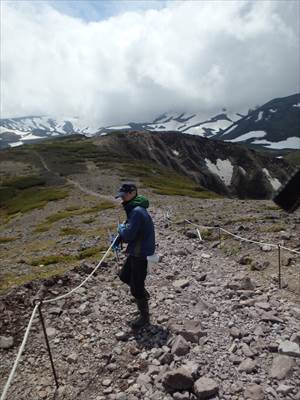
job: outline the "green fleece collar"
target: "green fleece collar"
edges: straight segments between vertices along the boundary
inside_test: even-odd
[[[135,207],[139,206],[145,208],[145,209],[149,207],[149,202],[147,198],[145,196],[141,195],[138,195],[126,204],[130,205],[131,207]]]

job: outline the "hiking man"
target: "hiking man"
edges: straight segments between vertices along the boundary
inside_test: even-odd
[[[145,281],[147,274],[147,256],[153,255],[155,251],[155,235],[153,221],[147,210],[149,206],[149,201],[143,196],[137,194],[137,188],[135,184],[131,183],[124,183],[120,188],[115,198],[121,198],[123,207],[126,213],[127,219],[125,223],[118,226],[119,241],[118,239],[113,247],[117,247],[121,241],[128,243],[126,251],[128,256],[119,274],[121,281],[129,285],[132,296],[135,298],[140,316],[129,324],[134,328],[140,328],[149,323],[149,305],[148,307],[149,294],[145,288]]]

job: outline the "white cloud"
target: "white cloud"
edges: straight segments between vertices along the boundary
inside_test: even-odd
[[[98,22],[89,22],[63,14],[46,3],[19,3],[1,2],[1,117],[47,114],[57,116],[79,116],[86,119],[96,119],[103,123],[116,123],[150,119],[157,114],[166,111],[202,111],[208,113],[218,111],[224,106],[235,111],[299,91],[299,2],[251,1],[203,1],[167,2],[164,8],[133,11],[128,11]]]

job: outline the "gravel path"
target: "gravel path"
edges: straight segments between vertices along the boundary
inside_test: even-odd
[[[136,305],[131,302],[128,290],[116,277],[117,263],[111,259],[88,284],[72,297],[44,308],[45,319],[61,387],[55,397],[61,399],[121,400],[214,399],[242,400],[251,399],[300,399],[300,309],[296,297],[285,296],[285,289],[279,290],[276,282],[270,279],[263,279],[259,271],[251,269],[248,263],[239,262],[231,255],[225,254],[219,241],[200,241],[192,230],[184,233],[181,225],[172,225],[162,218],[163,210],[158,208],[153,211],[157,232],[159,261],[147,278],[147,286],[151,295],[150,306],[153,324],[137,332],[130,331],[125,322],[132,317]],[[7,399],[53,399],[54,387],[50,366],[39,322],[37,318]],[[1,334],[13,341],[7,349],[1,349],[0,386],[4,385],[22,337],[24,326],[30,315],[32,299],[40,285],[30,284],[13,290],[1,299],[0,310],[4,317],[1,323]],[[47,296],[55,296],[77,285],[90,270],[91,266],[84,262],[80,268],[62,277],[45,282],[48,292]]]

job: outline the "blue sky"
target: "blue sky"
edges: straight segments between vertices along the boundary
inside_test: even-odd
[[[88,22],[94,22],[104,20],[110,17],[118,15],[128,11],[135,11],[139,12],[151,9],[161,9],[167,4],[167,0],[26,0],[26,4],[30,4],[36,7],[48,4],[63,14],[82,19]],[[8,2],[18,4],[24,4],[25,0],[5,0]]]

